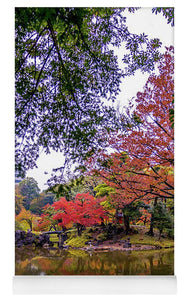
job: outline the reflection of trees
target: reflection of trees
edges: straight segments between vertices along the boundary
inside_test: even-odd
[[[153,254],[149,256],[148,257],[149,262],[150,266],[150,274],[153,275],[173,275],[174,273],[174,256],[173,251],[169,251],[167,252],[158,252],[158,256],[154,256]]]
[[[47,249],[43,249],[36,251],[20,251],[20,248],[16,256],[16,274],[28,274],[37,275],[41,274],[52,275],[173,275],[174,270],[173,261],[174,255],[172,250],[164,251],[126,252],[115,251],[111,252],[97,252],[89,253],[82,251],[77,252],[57,249],[57,251],[51,252]]]
[[[67,255],[67,251],[63,251],[58,248],[54,251],[52,251],[48,249],[40,248],[35,249],[35,250],[31,247],[20,248],[15,250],[15,262],[16,260],[15,269],[15,274],[18,275],[39,275],[43,273],[44,275],[46,274],[50,275],[57,274],[58,271],[66,259]]]
[[[15,251],[15,260],[18,261],[24,261],[29,258],[30,259],[34,258],[36,256],[47,256],[49,255],[49,251],[48,250],[44,248],[40,248],[40,247],[34,250],[33,247],[25,247],[23,248],[16,248]]]

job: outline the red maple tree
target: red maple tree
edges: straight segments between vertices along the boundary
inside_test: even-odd
[[[76,224],[78,232],[78,235],[81,235],[82,230],[84,225],[85,227],[93,225],[97,223],[101,223],[104,219],[107,219],[107,212],[105,211],[100,203],[101,201],[100,199],[96,199],[91,195],[88,193],[84,193],[82,194],[78,194],[76,195],[74,200],[70,201],[68,201],[64,198],[62,198],[58,201],[53,204],[52,206],[57,212],[53,217],[54,220],[59,220],[59,225],[61,226],[65,226],[69,224]]]

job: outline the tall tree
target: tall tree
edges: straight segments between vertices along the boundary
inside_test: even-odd
[[[33,199],[30,204],[30,208],[29,208],[32,213],[40,215],[42,214],[42,209],[45,205],[49,204],[49,205],[53,204],[53,203],[55,199],[55,195],[53,193],[47,192],[48,193],[41,192],[43,193],[40,193],[38,197]]]
[[[24,196],[22,195],[21,194],[19,185],[15,185],[15,214],[18,215],[20,213],[21,209],[23,206],[23,202]]]
[[[166,204],[161,201],[160,201],[156,203],[156,205],[151,208],[151,212],[153,216],[153,226],[157,228],[158,228],[159,232],[159,239],[160,239],[164,229],[172,229],[173,231],[173,219],[171,216],[171,215],[165,205]]]
[[[140,200],[150,201],[155,198],[174,199],[174,131],[170,117],[170,110],[173,109],[174,85],[173,74],[174,70],[173,57],[173,47],[169,47],[163,57],[159,64],[159,73],[150,76],[144,88],[144,91],[137,94],[136,107],[132,112],[131,118],[134,119],[134,126],[130,127],[125,135],[119,132],[110,135],[110,146],[115,151],[111,154],[107,154],[102,152],[88,160],[89,168],[92,169],[92,173],[97,175],[108,185],[116,190],[112,195],[113,201],[123,209],[135,201]],[[125,214],[125,223],[127,229],[129,225],[128,215]],[[131,106],[128,113],[131,113]]]
[[[137,192],[141,193],[147,198],[152,196],[166,198],[174,198],[174,179],[173,175],[174,163],[174,129],[170,117],[170,113],[174,108],[173,99],[174,101],[174,81],[173,77],[174,69],[173,47],[170,47],[163,56],[158,68],[158,74],[152,74],[149,78],[144,88],[143,92],[137,93],[136,103],[136,107],[132,113],[128,112],[135,121],[135,126],[129,129],[125,135],[118,134],[112,138],[111,142],[113,146],[117,151],[117,156],[120,161],[121,167],[125,172],[134,176],[133,187],[135,181],[136,185],[133,191],[137,194]],[[126,163],[123,162],[126,158]]]
[[[37,197],[39,197],[39,193],[40,189],[39,189],[37,181],[34,178],[30,177],[26,177],[24,180],[19,183],[20,193],[23,197],[23,205],[27,211],[30,207],[30,204],[33,199]]]

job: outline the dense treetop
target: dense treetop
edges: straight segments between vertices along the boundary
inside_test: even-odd
[[[150,39],[144,34],[137,35],[129,32],[124,14],[125,8],[70,8],[15,8],[15,80],[16,102],[15,107],[16,123],[15,127],[16,137],[16,170],[23,174],[27,169],[34,167],[41,149],[48,153],[52,150],[61,151],[66,157],[66,162],[70,160],[81,162],[93,153],[105,146],[107,134],[112,130],[120,128],[120,123],[117,119],[116,113],[111,103],[115,101],[120,90],[119,86],[123,77],[134,73],[139,69],[143,72],[152,72],[156,63],[161,57],[159,50],[161,43],[158,38]],[[118,59],[113,49],[122,45],[126,48],[124,57],[125,69],[121,70],[118,63]],[[158,13],[162,13],[173,26],[173,8],[155,8],[151,11]],[[131,12],[135,12],[135,8],[127,8]]]

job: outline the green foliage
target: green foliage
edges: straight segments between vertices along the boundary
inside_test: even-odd
[[[30,204],[30,208],[29,208],[31,212],[33,212],[35,214],[41,215],[43,210],[43,207],[47,205],[48,203],[49,205],[53,204],[55,197],[53,193],[48,192],[46,193],[40,193],[39,197],[32,200]]]
[[[20,187],[19,185],[15,185],[15,213],[17,216],[20,212],[23,205],[23,202],[24,196],[21,195],[20,191]]]
[[[34,198],[39,197],[39,192],[40,190],[37,183],[35,179],[31,177],[28,177],[19,183],[20,193],[23,197],[23,205],[26,209],[27,210],[29,209],[30,205],[31,202]]]
[[[109,186],[104,183],[102,183],[100,184],[94,188],[95,193],[96,191],[96,196],[97,198],[101,198],[105,196],[111,196],[112,193],[115,193],[115,189]]]
[[[76,194],[81,193],[87,193],[89,192],[90,194],[95,196],[95,191],[94,187],[101,181],[99,179],[92,176],[80,176],[77,178],[73,178],[69,180],[63,184],[58,184],[51,187],[47,190],[54,192],[52,193],[56,195],[56,198],[64,197],[69,201],[75,198]]]
[[[169,227],[164,229],[165,232],[170,239],[174,239],[174,227],[172,226]]]
[[[138,124],[142,123],[142,122],[139,116],[137,116],[134,112],[133,117],[133,119],[134,123],[138,125]]]
[[[130,236],[131,243],[135,244],[159,246],[160,247],[174,247],[174,243],[173,239],[165,238],[164,238],[160,240],[159,239],[157,236],[151,237],[150,237],[146,235],[140,234],[135,234]],[[126,238],[125,236],[121,239],[125,240]]]
[[[78,247],[78,248],[86,246],[86,244],[85,243],[91,239],[91,235],[85,231],[83,232],[81,236],[78,236],[76,232],[77,231],[73,231],[67,235],[70,237],[66,240],[66,245],[68,245],[72,247]]]
[[[35,167],[41,147],[47,154],[53,150],[63,152],[66,156],[66,164],[76,162],[82,164],[91,154],[107,146],[107,135],[121,126],[114,108],[104,104],[104,99],[114,102],[120,90],[121,79],[128,75],[133,75],[138,69],[145,73],[154,70],[154,63],[159,60],[161,56],[159,50],[161,43],[158,39],[150,39],[144,34],[133,34],[128,31],[126,19],[123,15],[125,8],[75,8],[65,7],[47,8],[43,7],[35,8],[26,7],[15,9],[15,79],[16,101],[15,109],[16,117],[15,129],[16,137],[16,170],[22,175],[27,169]],[[122,45],[127,49],[123,59],[127,68],[120,69],[117,57],[112,49]],[[127,8],[131,13],[139,8]],[[54,185],[59,179],[54,176]]]
[[[27,221],[23,220],[18,223],[20,223],[19,227],[23,228],[20,230],[26,231],[30,230],[31,228]],[[16,222],[18,222],[17,220]],[[21,229],[17,229],[19,230]]]
[[[66,245],[73,247],[78,247],[78,248],[80,247],[84,247],[85,245],[85,243],[88,239],[81,237],[77,236],[79,237],[75,237],[66,241]]]
[[[103,232],[105,233],[101,233],[96,236],[97,239],[100,240],[104,241],[107,240],[107,232]]]
[[[139,220],[142,215],[141,210],[139,209],[144,208],[144,203],[141,201],[135,201],[129,204],[124,207],[123,212],[124,215],[129,217],[131,221],[135,221]]]
[[[19,149],[16,153],[16,167],[18,171],[28,167],[33,167],[38,156],[39,146],[43,147],[48,154],[51,149],[68,152],[74,160],[79,155],[85,156],[91,147],[96,148],[99,137],[96,129],[114,115],[113,110],[104,106],[100,99],[110,97],[113,101],[119,90],[119,83],[123,73],[119,70],[117,61],[112,52],[105,48],[110,42],[119,45],[121,40],[113,28],[113,24],[118,17],[122,21],[121,13],[122,9],[100,8],[16,8],[15,20],[16,38],[16,132],[18,139],[24,136],[25,143],[18,142]]]
[[[15,221],[15,231],[19,230],[23,231],[24,229],[24,227],[22,223],[16,220]]]
[[[110,210],[115,207],[113,206],[111,199],[111,194],[112,196],[115,192],[115,189],[109,186],[104,183],[101,183],[95,187],[94,190],[96,193],[96,198],[102,198],[102,200],[101,204],[105,209]]]
[[[170,214],[167,208],[166,207],[165,203],[164,203],[161,201],[160,201],[153,207],[152,207],[151,211],[153,215],[153,222],[155,227],[159,230],[160,235],[160,237],[164,229],[172,230],[170,232],[170,236],[173,229],[173,218]]]
[[[174,128],[174,109],[175,108],[169,110],[169,119],[171,123],[171,127]],[[174,99],[172,103],[173,103],[174,106]]]
[[[174,216],[174,199],[168,199],[170,198],[166,199],[166,204],[165,202],[166,206],[166,207],[169,212],[169,213],[173,218]]]

